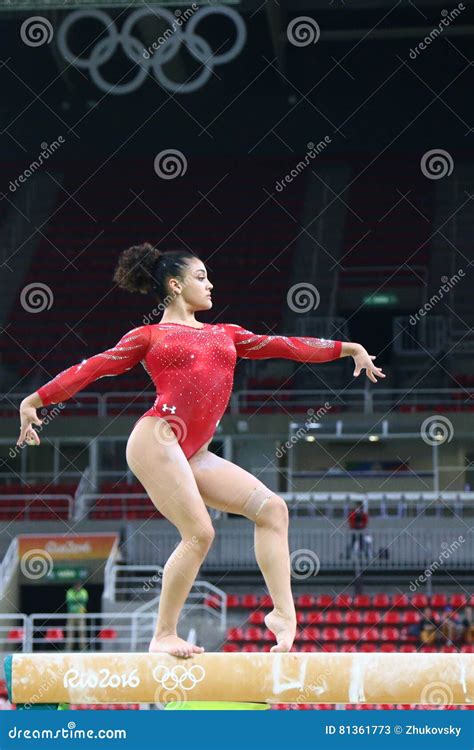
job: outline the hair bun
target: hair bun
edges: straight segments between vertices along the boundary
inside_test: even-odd
[[[137,292],[145,294],[150,292],[156,288],[154,277],[154,268],[158,260],[163,257],[163,253],[161,252],[150,243],[146,242],[142,244],[133,246],[125,250],[121,253],[114,273],[113,280],[121,288],[132,293]]]

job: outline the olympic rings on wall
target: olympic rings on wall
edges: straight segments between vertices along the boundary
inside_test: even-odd
[[[119,31],[114,21],[105,11],[98,9],[82,9],[74,11],[67,15],[59,27],[57,38],[59,50],[65,59],[72,65],[78,68],[88,70],[93,81],[99,89],[110,94],[127,94],[138,89],[151,72],[164,88],[175,93],[188,93],[193,92],[204,86],[212,75],[214,66],[224,64],[236,58],[243,48],[246,40],[246,26],[240,14],[233,8],[226,6],[213,7],[207,6],[199,9],[190,17],[185,26],[176,26],[176,17],[166,8],[143,8],[130,13]],[[196,32],[196,27],[203,18],[219,14],[224,16],[232,21],[235,27],[235,39],[231,48],[225,52],[215,55],[208,42]],[[151,15],[157,16],[168,22],[174,30],[156,49],[152,56],[143,56],[144,45],[132,32],[133,27],[138,20]],[[83,45],[84,51],[88,53],[88,57],[76,56],[70,49],[68,40],[70,32],[77,22],[85,19],[95,19],[104,24],[104,30],[108,35],[97,40],[93,39]],[[197,76],[191,80],[179,83],[168,78],[162,67],[175,57],[182,43],[190,53],[203,67]],[[123,83],[113,83],[106,80],[99,69],[113,57],[120,45],[124,53],[137,67],[136,76]]]

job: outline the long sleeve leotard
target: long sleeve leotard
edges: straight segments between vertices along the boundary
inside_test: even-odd
[[[37,391],[44,405],[61,402],[68,399],[94,381],[102,377],[122,374],[140,362],[156,386],[156,398],[152,408],[139,417],[153,416],[167,419],[185,455],[188,459],[212,437],[230,399],[237,357],[248,359],[284,358],[307,363],[326,362],[340,358],[342,341],[306,337],[269,336],[254,333],[236,324],[203,324],[200,328],[176,323],[160,323],[138,327],[125,334],[114,347],[91,357],[61,372]]]

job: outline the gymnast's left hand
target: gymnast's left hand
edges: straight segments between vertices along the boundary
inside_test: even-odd
[[[376,358],[375,355],[369,355],[365,348],[360,345],[357,345],[358,347],[355,353],[352,355],[355,363],[355,368],[353,374],[356,378],[364,368],[367,376],[372,382],[376,383],[378,378],[384,378],[387,376],[383,373],[382,369],[374,365],[373,360]]]

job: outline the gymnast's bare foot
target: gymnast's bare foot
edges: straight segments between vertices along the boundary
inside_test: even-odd
[[[188,658],[192,656],[203,652],[205,648],[194,645],[177,636],[176,634],[169,634],[160,636],[155,635],[152,639],[149,646],[149,653],[168,653],[177,657]]]
[[[276,636],[277,644],[270,648],[271,652],[290,652],[296,633],[296,617],[280,614],[275,608],[265,616],[264,620],[267,628]]]

